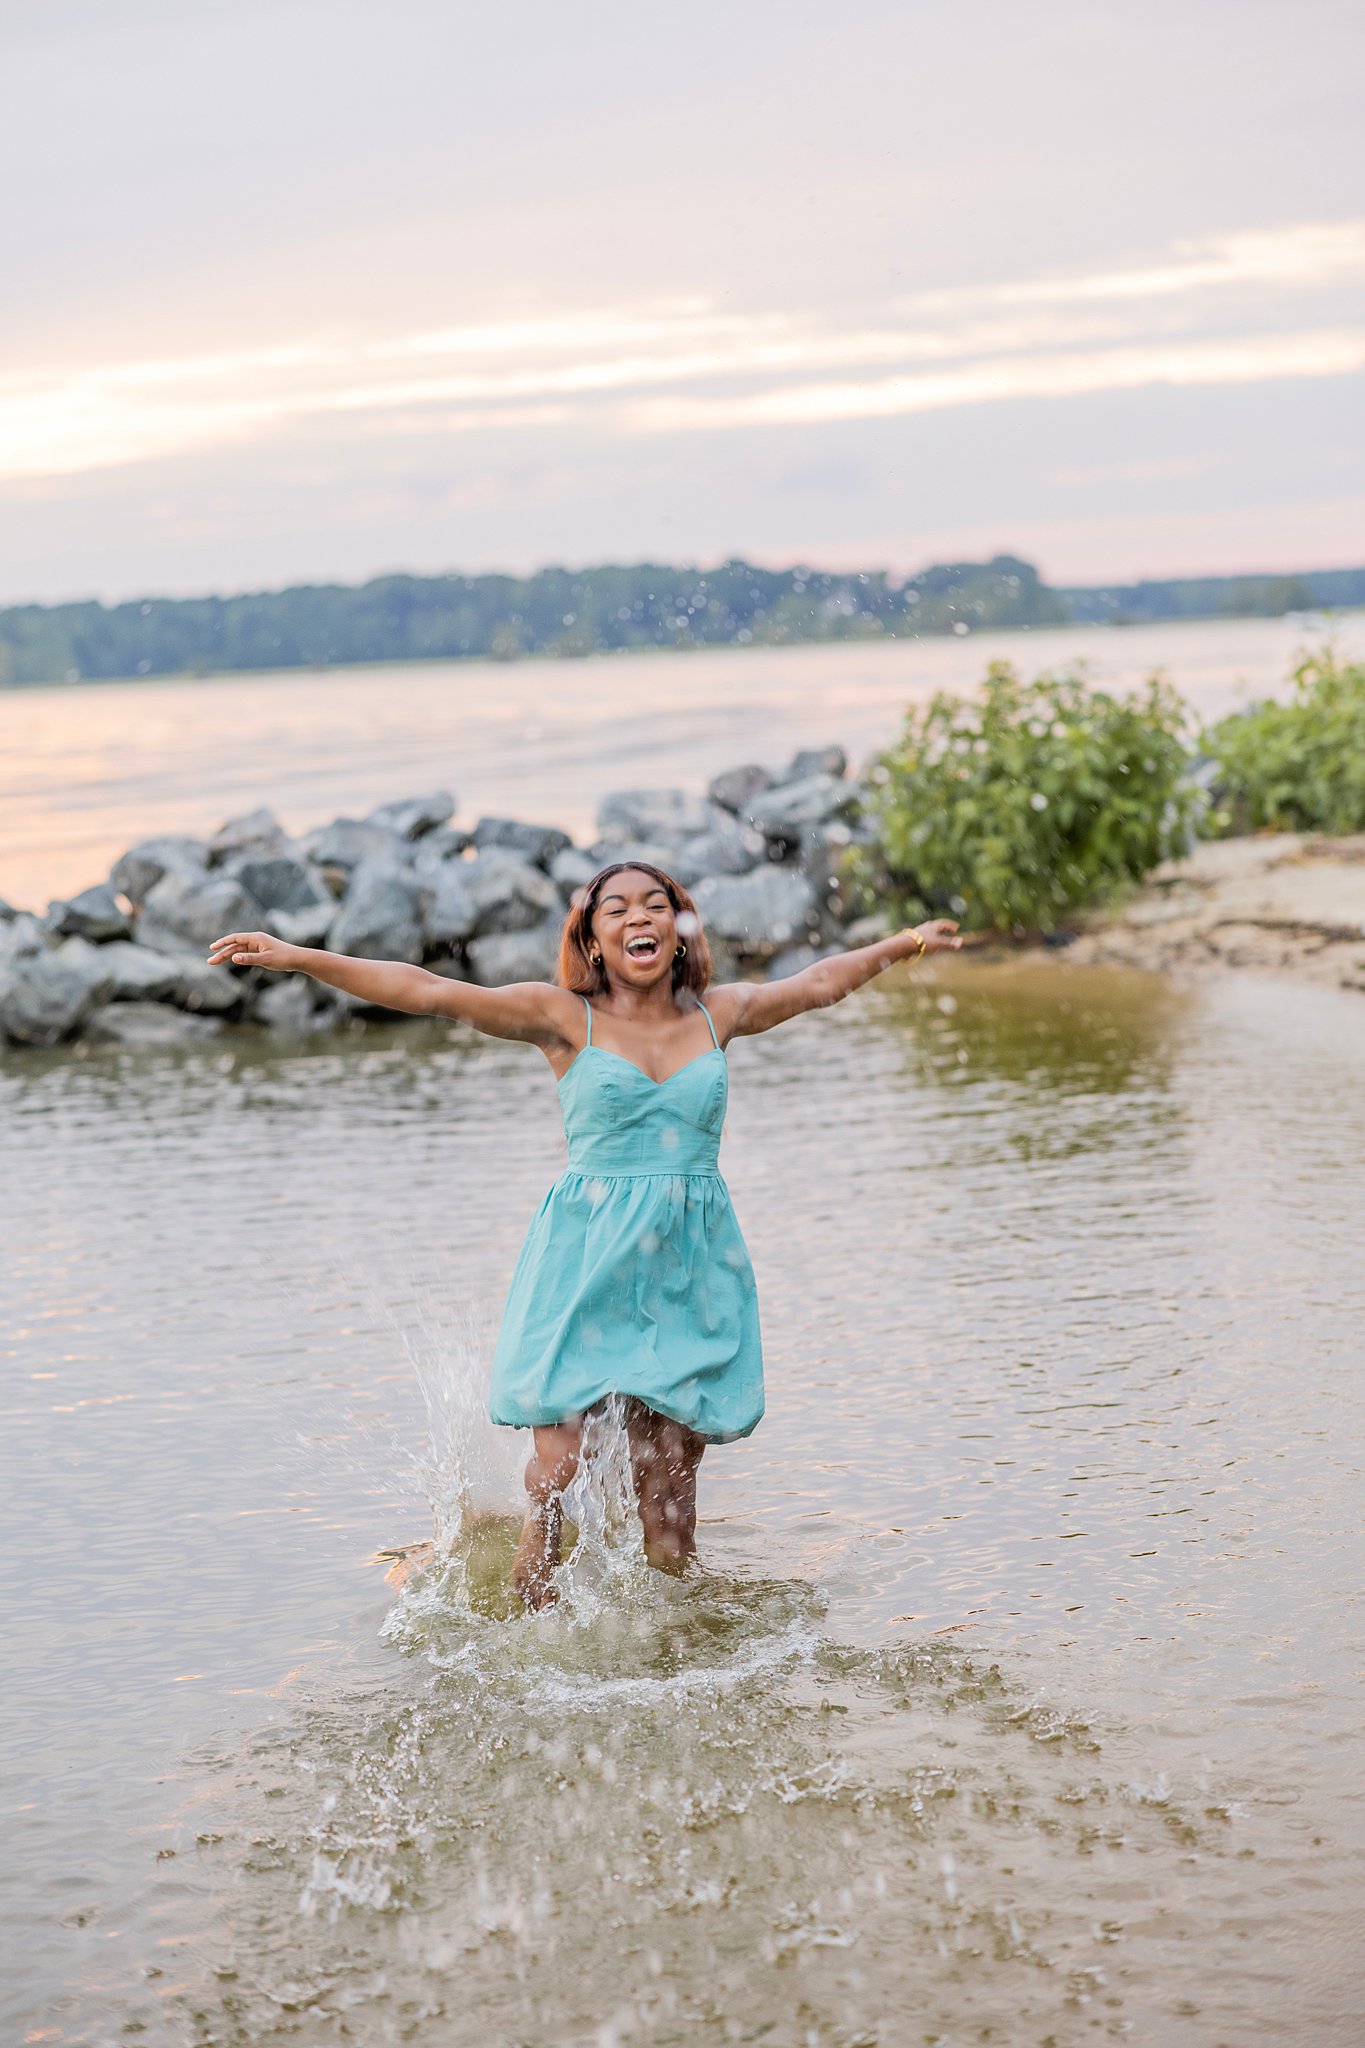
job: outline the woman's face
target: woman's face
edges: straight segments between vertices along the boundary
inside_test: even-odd
[[[653,877],[639,870],[625,869],[609,877],[600,892],[592,918],[590,948],[598,950],[612,979],[645,990],[671,974],[679,935],[667,890]]]

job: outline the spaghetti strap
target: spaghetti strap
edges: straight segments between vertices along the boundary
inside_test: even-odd
[[[720,1050],[719,1043],[709,1011],[705,1005],[698,1000],[698,1005],[707,1021],[713,1041],[713,1045],[716,1050]]]
[[[587,1033],[586,1044],[589,1048],[592,1044],[592,1010],[588,999],[585,994],[583,998],[587,1019]]]

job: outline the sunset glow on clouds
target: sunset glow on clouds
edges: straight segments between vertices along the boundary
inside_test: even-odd
[[[1350,375],[1365,368],[1365,324],[1282,329],[1276,321],[1284,298],[1292,317],[1315,285],[1365,281],[1365,220],[1290,228],[1172,252],[1169,261],[1089,276],[1014,281],[993,287],[922,293],[882,323],[838,326],[808,310],[740,316],[698,302],[616,309],[365,340],[292,340],[253,351],[89,366],[51,380],[34,371],[0,379],[0,479],[52,477],[189,454],[246,437],[264,439],[312,418],[349,415],[372,432],[544,431],[587,417],[612,436],[875,419],[1022,398],[1057,399],[1155,384],[1214,385]]]
[[[1358,95],[1365,17],[1347,0],[1200,10],[1156,0],[1136,16],[1075,0],[946,8],[867,0],[839,19],[803,0],[697,1],[680,17],[606,0],[587,15],[532,0],[511,15],[417,0],[391,21],[361,0],[238,0],[231,13],[134,0],[113,11],[58,0],[0,25],[7,90],[0,173],[12,195],[0,345],[0,600],[231,588],[444,567],[528,569],[546,561],[752,557],[911,568],[929,558],[1018,548],[1060,580],[1365,561],[1365,493],[1354,452],[1365,432],[1365,250]]]

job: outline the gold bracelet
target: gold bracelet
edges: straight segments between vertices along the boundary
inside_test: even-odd
[[[913,957],[916,964],[924,955],[927,950],[927,943],[922,933],[914,928],[910,928],[912,935],[916,937],[919,943],[919,952]]]

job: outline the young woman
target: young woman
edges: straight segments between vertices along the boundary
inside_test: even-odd
[[[490,1404],[494,1422],[532,1429],[534,1446],[525,1474],[529,1503],[514,1565],[514,1581],[529,1608],[553,1601],[564,1491],[577,1472],[585,1417],[614,1397],[622,1401],[647,1556],[663,1570],[680,1571],[695,1553],[695,1477],[705,1446],[748,1435],[763,1412],[762,1361],[752,1268],[716,1161],[729,1088],[725,1044],[843,999],[893,962],[961,945],[953,922],[937,919],[770,983],[709,987],[711,956],[692,897],[667,874],[642,862],[604,867],[578,895],[564,922],[557,982],[485,988],[443,978],[415,965],[355,959],[286,944],[262,932],[230,933],[213,944],[210,961],[305,974],[362,1000],[410,1013],[452,1016],[486,1034],[539,1045],[557,1078],[570,1161],[533,1220],[513,1279],[495,1355]]]

